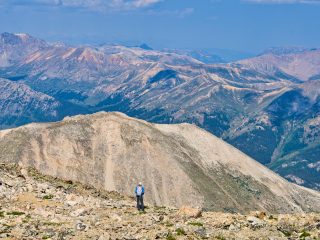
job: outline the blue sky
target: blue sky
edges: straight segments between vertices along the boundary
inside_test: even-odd
[[[145,42],[156,48],[182,48],[195,49],[218,48],[238,50],[248,52],[259,52],[266,48],[276,46],[291,46],[320,47],[320,0],[0,0],[0,32],[26,32],[50,41],[65,41],[72,44],[85,43],[117,43],[133,45]]]

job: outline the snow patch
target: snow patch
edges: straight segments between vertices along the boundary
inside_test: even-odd
[[[291,174],[284,177],[296,183],[297,184],[301,185],[304,184],[304,180],[294,175]]]
[[[315,163],[311,163],[307,165],[309,168],[314,169],[318,172],[320,172],[320,161],[319,161]]]

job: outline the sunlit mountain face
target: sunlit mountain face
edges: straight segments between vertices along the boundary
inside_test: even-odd
[[[0,37],[0,106],[1,112],[0,127],[4,129],[32,122],[61,120],[64,116],[103,111],[120,111],[132,116],[159,123],[175,123],[186,122],[193,123],[224,139],[250,156],[271,168],[289,180],[304,186],[320,189],[320,69],[320,49],[270,49],[259,56],[230,63],[209,63],[194,53],[174,51],[158,51],[148,47],[127,47],[118,45],[88,46],[70,46],[63,44],[51,44],[26,34],[17,34],[3,33]]]

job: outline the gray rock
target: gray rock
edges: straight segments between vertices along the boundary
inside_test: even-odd
[[[265,222],[256,217],[250,216],[247,219],[247,220],[249,223],[251,227],[256,228],[260,228],[264,226],[265,226]]]
[[[45,190],[49,189],[49,185],[45,183],[38,183],[37,186],[38,189],[41,190]]]
[[[20,172],[21,172],[21,175],[27,179],[29,177],[28,172],[26,169],[22,168]]]
[[[114,213],[114,215],[113,213],[110,217],[113,221],[120,222],[122,221],[121,215],[120,217],[119,215]]]
[[[240,224],[231,224],[228,229],[230,230],[228,231],[239,231],[241,228]]]
[[[82,209],[78,209],[70,213],[71,216],[74,217],[84,216],[84,215],[88,214],[88,210],[81,208]]]
[[[80,221],[76,221],[75,228],[77,231],[87,231],[89,227],[84,223]]]
[[[208,235],[205,228],[199,228],[194,231],[196,234],[197,235],[202,238],[204,239],[208,238]]]

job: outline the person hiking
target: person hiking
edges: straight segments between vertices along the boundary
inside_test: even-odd
[[[137,200],[137,209],[140,211],[144,211],[144,206],[143,199],[144,191],[145,193],[144,187],[140,181],[139,184],[136,186],[135,191],[136,196]]]

